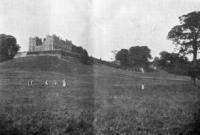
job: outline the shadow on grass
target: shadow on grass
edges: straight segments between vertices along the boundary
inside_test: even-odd
[[[170,129],[169,132],[170,135],[200,135],[200,108],[196,110],[193,115],[193,122],[192,122],[188,124],[183,126],[184,127],[174,128]]]
[[[6,114],[1,114],[0,119],[0,135],[49,135],[50,133],[49,131],[50,127],[49,123],[42,118],[42,119],[37,118],[35,117],[31,117],[25,121],[21,119],[19,120],[14,120],[13,118]]]
[[[81,113],[79,117],[77,118],[73,118],[75,117],[69,118],[66,122],[64,127],[64,124],[61,130],[59,127],[54,127],[54,130],[60,130],[56,133],[55,131],[52,132],[51,130],[54,124],[56,125],[57,123],[52,124],[51,118],[43,116],[39,114],[27,118],[23,118],[19,120],[15,120],[7,114],[1,114],[0,117],[0,135],[49,135],[53,134],[62,135],[94,135],[93,120],[93,115],[92,117],[85,113]]]
[[[200,107],[194,114],[194,122],[189,124],[184,127],[184,130],[183,135],[200,135]]]
[[[0,135],[49,135],[51,134],[50,129],[51,125],[47,120],[46,122],[43,120],[32,117],[27,121],[30,121],[25,123],[21,122],[21,123],[15,121],[10,117],[5,115],[1,115],[0,118]],[[66,126],[62,128],[64,129],[57,134],[61,135],[94,135],[96,131],[93,125],[93,116],[86,114],[82,113],[79,117],[75,118],[71,118],[66,121]],[[168,134],[171,135],[200,135],[200,109],[198,109],[194,114],[194,122],[179,128],[175,128],[169,129]],[[138,133],[141,131],[135,131]]]

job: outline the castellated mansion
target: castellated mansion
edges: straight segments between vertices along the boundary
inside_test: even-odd
[[[83,50],[83,48],[75,45],[70,41],[68,40],[64,40],[59,37],[55,35],[48,35],[43,39],[42,39],[36,36],[37,37],[30,37],[29,40],[29,50],[27,53],[27,55],[32,56],[52,56],[56,56],[56,57],[71,61],[80,61],[81,53]]]
[[[36,52],[47,51],[60,50],[68,52],[72,52],[72,47],[73,45],[71,41],[67,40],[63,40],[57,36],[55,35],[48,35],[42,40],[41,38],[37,37],[30,37],[29,40],[29,52]]]
[[[59,37],[55,35],[48,35],[44,38],[43,39],[36,36],[37,37],[30,37],[29,40],[29,48],[28,52],[19,52],[15,57],[15,58],[33,56],[54,56],[59,58],[65,61],[74,62],[82,62],[82,55],[84,54],[85,50],[83,47],[74,45],[71,40],[64,40]],[[101,60],[94,57],[90,57],[90,61],[91,60],[93,64],[104,64],[109,66],[118,67],[118,65],[114,63]]]

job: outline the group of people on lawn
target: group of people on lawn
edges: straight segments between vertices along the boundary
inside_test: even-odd
[[[61,80],[45,80],[44,82],[40,82],[39,80],[39,82],[36,80],[28,80],[28,86],[32,86],[38,84],[38,83],[43,86],[58,86],[67,87],[67,83],[65,79]]]

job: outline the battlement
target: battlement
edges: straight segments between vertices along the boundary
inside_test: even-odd
[[[30,37],[29,40],[29,52],[47,51],[53,50],[57,50],[70,51],[70,52],[72,51],[72,47],[73,45],[71,41],[67,40],[63,40],[57,36],[55,35],[47,35],[46,38],[45,37],[42,41],[42,39],[38,37]]]

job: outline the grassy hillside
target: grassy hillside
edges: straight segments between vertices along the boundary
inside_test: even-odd
[[[67,61],[61,60],[58,58],[54,56],[28,56],[30,57],[26,57],[15,59],[1,63],[0,65],[0,69],[9,69],[27,71],[47,71],[51,72],[68,73],[72,73],[73,71],[74,70],[79,73],[80,73],[84,72],[86,68],[89,69],[89,67],[76,62],[71,61]],[[78,67],[81,66],[81,68],[77,68],[80,70],[76,71],[77,66]]]
[[[191,85],[189,78],[181,76],[172,75],[164,72],[150,73],[145,74],[126,71],[105,66],[88,66],[77,63],[60,60],[55,57],[45,56],[35,57],[29,57],[16,59],[6,62],[0,64],[0,133],[19,134],[50,134],[56,135],[81,134],[116,135],[121,134],[125,135],[140,134],[164,134],[162,135],[196,132],[200,121],[198,117],[200,91]],[[53,80],[61,80],[66,79],[68,87],[64,88],[59,84],[57,87],[52,85]],[[27,80],[34,80],[33,86],[27,86]],[[49,80],[50,86],[43,86],[44,80]],[[141,91],[141,84],[145,84],[145,89]]]

